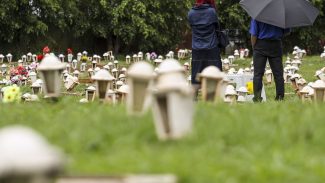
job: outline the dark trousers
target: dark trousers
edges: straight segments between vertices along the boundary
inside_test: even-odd
[[[254,62],[254,77],[253,81],[254,87],[254,101],[262,101],[261,94],[263,83],[263,78],[265,70],[267,59],[269,62],[269,64],[273,73],[274,78],[276,86],[276,100],[282,100],[284,97],[284,91],[285,93],[284,84],[283,70],[282,55],[282,44],[281,40],[262,40],[258,39],[254,48],[254,54],[253,58]]]
[[[222,72],[222,64],[221,60],[220,51],[218,47],[214,47],[216,48],[208,49],[197,50],[193,49],[192,52],[192,63],[191,61],[192,69],[191,77],[192,81],[192,84],[201,84],[196,79],[197,74],[201,73],[206,67],[211,66],[215,66],[219,68]]]

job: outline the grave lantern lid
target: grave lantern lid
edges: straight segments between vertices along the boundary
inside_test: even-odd
[[[265,71],[265,74],[272,74],[272,70],[269,69]]]
[[[155,59],[154,62],[157,63],[162,63],[162,59]]]
[[[96,88],[94,86],[90,86],[85,90],[90,91],[96,91]]]
[[[300,74],[293,74],[291,77],[291,79],[299,78],[297,79],[301,78],[301,75]]]
[[[100,70],[93,76],[92,75],[92,80],[108,81],[111,81],[115,79],[107,70],[102,69]]]
[[[153,77],[153,68],[149,63],[145,62],[138,62],[134,64],[132,64],[127,73],[127,75],[131,77],[138,78],[149,79]]]
[[[226,76],[223,75],[225,74],[221,72],[217,67],[213,66],[209,66],[203,70],[202,73],[199,74],[199,78],[205,77],[206,78],[218,79],[222,79]]]
[[[189,64],[190,63],[186,62],[185,61],[184,66],[189,66]]]
[[[82,103],[88,103],[88,100],[86,98],[82,98],[79,102]]]
[[[235,90],[235,87],[232,85],[227,85],[226,89],[233,90]]]
[[[22,95],[22,98],[27,99],[31,97],[31,94],[30,93],[26,93]]]
[[[72,73],[75,74],[79,74],[81,73],[77,70],[76,70]]]
[[[229,64],[230,63],[229,59],[224,59],[223,62],[225,64]]]
[[[232,86],[233,85],[228,85],[226,89],[225,94],[226,95],[237,95],[237,93],[234,88],[235,87],[228,87],[228,86]]]
[[[33,87],[41,87],[41,84],[39,82],[35,82],[30,86]]]
[[[128,59],[132,58],[128,55],[125,57]]]
[[[316,77],[324,73],[320,70],[316,71],[316,72],[314,76],[316,76]]]
[[[128,94],[129,92],[129,86],[127,85],[123,85],[116,91],[119,93]]]
[[[300,78],[297,82],[297,84],[301,84],[302,85],[307,83],[307,82],[304,78]]]
[[[65,55],[61,54],[60,53],[59,58],[64,58],[64,56]]]
[[[50,55],[46,57],[42,60],[42,61],[38,67],[38,70],[63,70],[66,66],[67,65],[59,61],[59,59],[55,56]]]
[[[303,87],[301,91],[300,92],[300,93],[307,94],[309,93],[312,88],[311,87],[307,85],[308,86]]]
[[[108,65],[109,66],[113,66],[113,63],[112,62],[108,62],[107,66]]]
[[[121,70],[122,72],[126,72],[127,70],[124,66]]]
[[[113,73],[118,72],[118,69],[115,68],[113,69],[112,70]]]
[[[317,80],[317,81],[313,83],[311,87],[317,89],[325,89],[325,82],[321,80]]]
[[[315,92],[313,88],[311,87],[308,94],[309,95],[311,96],[314,95]]]
[[[239,75],[243,75],[244,74],[244,70],[241,68],[240,68],[237,73]]]
[[[7,127],[0,130],[0,163],[0,176],[13,175],[34,175],[45,174],[49,173],[53,171],[60,170],[64,164],[63,155],[57,148],[50,145],[48,143],[45,139],[33,130],[32,129],[20,126],[14,126],[10,127]]]
[[[104,69],[109,69],[111,68],[107,65],[103,66]]]
[[[118,64],[120,62],[116,60],[115,59],[114,64]]]
[[[120,74],[119,77],[119,79],[125,78],[126,77],[125,74]]]
[[[4,55],[2,54],[0,54],[0,58],[4,58]]]
[[[179,62],[174,59],[168,59],[166,60],[160,64],[158,72],[158,74],[162,74],[174,72],[184,72],[184,68],[179,64]]]
[[[116,84],[117,86],[121,86],[125,84],[124,83],[123,81],[117,81]]]

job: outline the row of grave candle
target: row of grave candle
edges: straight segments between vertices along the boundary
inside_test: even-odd
[[[138,54],[134,54],[132,57],[132,61],[135,62],[140,61],[144,61],[144,55],[147,61],[158,59],[163,59],[162,55],[157,58],[156,54],[149,53],[143,54],[143,52],[139,52]],[[87,59],[90,61],[94,60],[100,63],[102,57],[98,55],[88,56],[88,52],[86,51],[81,52],[77,53],[76,58],[77,61],[79,62],[83,56],[88,58]],[[22,56],[20,60],[25,63],[26,61],[29,62],[33,61],[36,62],[38,61],[38,58],[36,54],[33,54],[30,52]],[[178,51],[178,55],[177,55],[179,59],[184,59],[190,56],[191,52],[191,50],[186,50],[181,49]],[[109,51],[105,53],[104,52],[103,57],[106,62],[115,60],[115,58],[112,51]],[[3,63],[5,58],[7,58],[7,60],[10,64],[12,61],[13,55],[9,53],[5,56],[2,54],[0,54],[0,63]],[[165,57],[166,59],[170,59],[174,58],[174,53],[173,51],[169,51],[166,55]],[[67,61],[71,63],[72,61],[73,63],[73,55],[74,54],[70,53],[67,56]],[[63,54],[59,54],[58,56],[62,62],[64,62],[66,56]],[[127,55],[126,58],[126,63],[130,64],[131,62],[131,56]],[[53,53],[49,53],[49,54],[54,55]]]

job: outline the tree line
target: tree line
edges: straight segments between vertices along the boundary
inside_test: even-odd
[[[1,0],[0,7],[0,52],[8,51],[22,53],[29,51],[37,52],[41,48],[46,45],[59,52],[64,52],[67,48],[71,48],[75,50],[81,50],[85,49],[95,52],[103,52],[108,50],[112,50],[116,53],[123,53],[140,51],[149,51],[164,52],[175,49],[184,47],[184,42],[189,37],[191,31],[187,21],[187,14],[189,10],[194,4],[194,0]],[[323,0],[312,0],[316,7],[321,10],[321,14],[313,26],[304,28],[293,29],[292,34],[285,40],[288,47],[299,45],[315,52],[319,51],[321,42],[325,38],[324,25],[325,20],[324,16],[325,8],[325,4]],[[248,31],[250,19],[246,13],[239,6],[239,0],[216,0],[221,24],[223,28],[238,29],[242,32],[242,37],[245,41],[245,46],[249,46],[249,36]]]

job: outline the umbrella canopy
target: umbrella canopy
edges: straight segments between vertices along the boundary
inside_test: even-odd
[[[313,24],[319,13],[319,10],[312,5],[308,0],[241,0],[240,4],[251,17],[256,20],[262,22],[283,28],[288,28],[304,26],[308,26]]]

